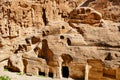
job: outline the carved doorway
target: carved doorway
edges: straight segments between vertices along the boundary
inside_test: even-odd
[[[66,78],[70,77],[69,76],[69,68],[66,66],[62,66],[62,76]]]
[[[67,43],[70,47],[71,45],[71,41],[68,37],[67,39]]]

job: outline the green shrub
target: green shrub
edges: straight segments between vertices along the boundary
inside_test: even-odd
[[[23,75],[25,74],[20,72],[18,73],[16,74],[18,75]]]
[[[9,80],[11,79],[7,76],[0,76],[0,80]]]
[[[4,71],[10,71],[6,68],[4,68]]]

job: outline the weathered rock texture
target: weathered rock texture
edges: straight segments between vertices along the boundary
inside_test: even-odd
[[[91,80],[102,80],[103,74],[103,65],[102,61],[98,60],[88,60],[88,65],[92,66],[91,67],[89,70],[88,79]],[[94,76],[94,74],[95,74],[95,75]]]
[[[82,23],[91,24],[100,23],[100,21],[102,18],[102,14],[100,14],[100,13],[96,11],[91,8],[87,7],[78,7],[78,10],[77,8],[72,11],[71,10],[70,16],[69,23]]]
[[[30,75],[30,74],[33,75],[39,75],[39,72],[45,72],[45,75],[48,76],[49,71],[49,67],[44,59],[39,58],[31,57],[27,55],[23,55],[23,61],[25,68],[26,69],[24,69],[26,73]]]
[[[18,71],[27,73],[29,75],[35,74],[40,76],[39,72],[45,73],[47,76],[52,73],[54,77],[69,77],[78,79],[95,80],[120,80],[119,74],[120,58],[120,5],[120,0],[0,0],[0,63],[8,60],[8,67],[14,71]],[[97,76],[93,74],[98,74]]]

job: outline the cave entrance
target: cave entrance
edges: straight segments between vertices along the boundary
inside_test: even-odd
[[[67,39],[67,43],[70,47],[71,43],[71,41],[68,37]]]
[[[53,78],[53,73],[49,72],[49,77]]]
[[[108,61],[112,60],[112,56],[111,53],[108,53],[108,54],[105,59],[106,60],[110,60]]]
[[[45,73],[44,72],[40,72],[39,70],[39,75],[41,76],[45,76]]]
[[[118,31],[120,31],[120,26],[118,26]]]
[[[69,68],[66,66],[62,66],[62,76],[66,78],[70,77],[69,76]]]
[[[60,39],[64,39],[64,36],[62,35],[61,34]]]
[[[46,9],[43,8],[42,11],[43,12],[42,16],[44,24],[47,25],[48,21],[47,20],[46,13]]]

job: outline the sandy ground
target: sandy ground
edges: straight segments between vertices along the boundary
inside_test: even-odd
[[[14,72],[6,71],[0,71],[0,76],[7,76],[12,80],[74,80],[70,78],[69,78],[55,79],[47,77],[47,78],[43,76],[27,76],[27,75]]]

